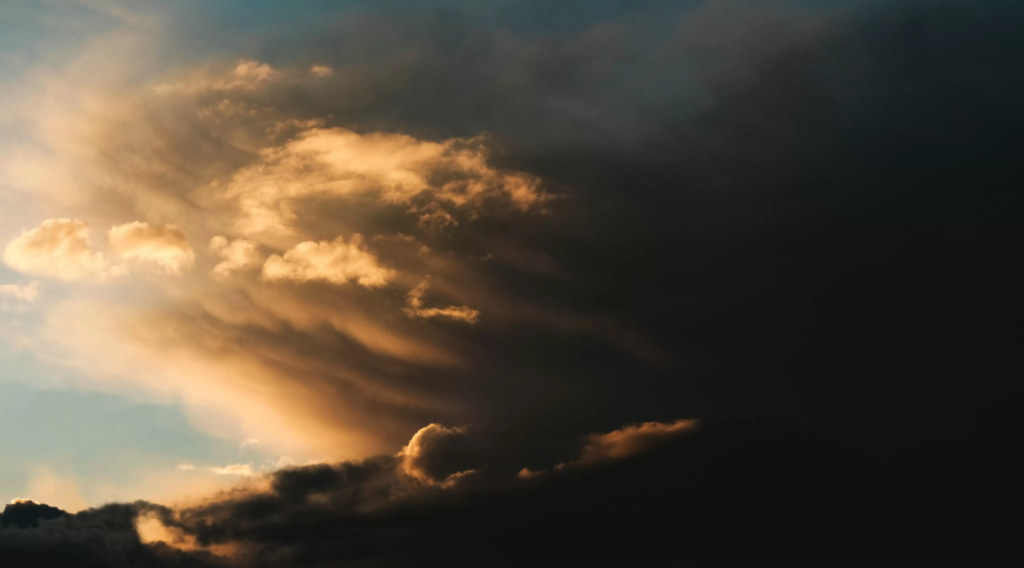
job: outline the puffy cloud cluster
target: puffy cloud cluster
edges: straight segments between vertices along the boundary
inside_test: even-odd
[[[295,232],[291,225],[297,220],[289,205],[294,200],[330,197],[356,198],[371,194],[387,203],[408,204],[423,196],[430,203],[448,203],[456,207],[477,204],[487,197],[502,197],[523,210],[543,200],[539,180],[526,174],[501,172],[489,165],[483,138],[453,139],[441,142],[419,140],[407,135],[380,132],[363,134],[340,128],[315,128],[302,132],[282,146],[264,149],[260,153],[260,162],[236,172],[227,189],[226,196],[239,200],[242,214],[237,229],[247,234]]]
[[[395,271],[380,265],[377,257],[362,247],[362,235],[354,234],[347,244],[341,236],[330,242],[301,242],[282,255],[271,255],[263,265],[262,276],[267,281],[288,280],[299,282],[321,281],[337,284],[345,284],[352,280],[367,288],[377,288],[385,285],[395,276]]]
[[[3,254],[4,262],[13,269],[26,274],[65,280],[72,280],[92,278],[106,278],[125,274],[127,270],[124,265],[93,249],[89,241],[89,229],[85,222],[71,219],[51,219],[45,221],[35,228],[24,231],[7,245]]]
[[[91,279],[105,279],[129,274],[129,262],[153,265],[168,274],[180,274],[191,269],[194,262],[194,254],[184,234],[174,225],[152,226],[142,221],[113,226],[108,232],[109,254],[94,250],[89,240],[89,227],[84,221],[70,219],[51,219],[42,222],[38,227],[24,231],[7,245],[2,257],[8,266],[22,273],[68,281]]]

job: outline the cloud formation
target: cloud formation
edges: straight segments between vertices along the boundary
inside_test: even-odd
[[[37,298],[39,285],[35,280],[27,284],[6,284],[0,285],[0,297],[5,297],[27,302],[32,302]]]
[[[451,480],[479,466],[480,457],[474,450],[464,427],[448,428],[438,424],[432,424],[419,430],[402,450],[399,455],[401,459],[401,468],[406,474],[427,483],[439,483]]]
[[[92,248],[88,240],[89,228],[83,221],[63,218],[46,220],[37,227],[23,232],[8,244],[3,253],[4,262],[13,269],[26,274],[63,280],[100,279],[127,274],[127,268]]]
[[[1015,148],[1024,85],[1014,70],[1023,53],[1020,9],[998,1],[870,4],[743,6],[731,2],[661,3],[638,1],[607,12],[597,2],[538,14],[536,6],[363,6],[267,41],[261,60],[178,60],[109,86],[89,82],[119,58],[101,50],[52,81],[86,102],[41,121],[38,133],[53,146],[26,173],[55,214],[105,227],[140,218],[211,244],[193,252],[196,270],[137,291],[140,305],[111,305],[88,295],[45,309],[34,347],[61,364],[85,370],[87,387],[146,392],[218,416],[196,424],[234,441],[251,434],[301,462],[316,457],[376,459],[294,470],[271,495],[227,501],[180,524],[207,543],[241,542],[281,565],[381,559],[396,549],[442,554],[467,542],[503,545],[547,541],[571,527],[590,538],[561,549],[603,559],[591,543],[672,542],[691,529],[710,557],[736,549],[713,536],[769,533],[767,540],[815,551],[813,530],[842,525],[845,550],[860,549],[856,531],[877,521],[863,509],[862,524],[845,525],[842,495],[834,509],[808,504],[805,524],[788,517],[787,493],[861,486],[859,478],[834,474],[824,486],[800,486],[829,456],[830,440],[771,447],[753,433],[730,460],[731,442],[681,422],[637,422],[682,416],[764,418],[921,434],[1015,438],[1021,393],[1012,314],[1021,283],[1007,259],[1019,254],[1020,172]],[[53,244],[15,257],[38,274],[62,263],[100,279],[85,233],[72,227],[66,262]],[[697,457],[638,467],[621,482],[586,486],[583,472],[627,467],[693,438]],[[677,507],[630,508],[631,489],[651,485],[678,497]],[[496,480],[560,489],[514,492],[522,507],[480,487]],[[103,256],[100,268],[126,270],[120,260]],[[625,526],[621,519],[683,519]],[[576,502],[574,487],[600,487]],[[775,463],[799,464],[775,476]]]
[[[523,210],[543,200],[537,178],[525,174],[499,172],[489,165],[483,138],[453,139],[441,143],[418,140],[407,135],[384,133],[361,134],[341,128],[313,128],[301,132],[284,145],[260,150],[260,163],[240,170],[233,176],[225,195],[238,200],[242,215],[236,228],[245,234],[277,233],[290,234],[296,217],[289,204],[295,200],[329,196],[352,197],[373,194],[388,203],[413,203],[420,196],[430,203],[447,203],[457,207],[478,204],[488,197],[501,197]]]
[[[232,465],[213,467],[209,469],[214,473],[220,475],[230,475],[244,477],[250,477],[256,474],[255,470],[252,468],[251,464],[232,464]]]
[[[147,223],[138,221],[112,227],[108,233],[111,252],[124,260],[155,264],[168,274],[180,274],[191,269],[195,256],[183,232],[173,225],[159,226],[151,226]]]
[[[479,317],[479,311],[466,306],[449,306],[438,308],[424,308],[422,298],[429,286],[429,280],[424,280],[409,292],[407,296],[407,306],[404,311],[411,317],[429,318],[434,317],[442,317],[462,321],[468,323],[476,323]]]
[[[298,282],[322,281],[336,284],[345,284],[353,280],[365,288],[377,288],[386,285],[395,275],[395,271],[380,265],[376,256],[362,246],[363,240],[361,235],[355,233],[347,244],[341,235],[333,241],[311,242],[299,243],[283,255],[271,255],[263,265],[262,276],[267,281],[288,280]]]
[[[525,479],[493,468],[497,464],[477,456],[476,466],[493,473],[457,477],[449,483],[425,483],[420,468],[409,474],[404,456],[381,456],[359,461],[291,467],[269,474],[265,489],[229,491],[194,507],[170,508],[144,502],[108,505],[74,514],[30,502],[6,507],[0,532],[0,552],[27,565],[50,566],[74,557],[78,564],[107,568],[128,562],[149,566],[214,566],[299,568],[353,564],[479,566],[519,566],[540,554],[554,562],[616,563],[741,564],[760,561],[863,562],[884,554],[930,561],[976,559],[980,547],[994,559],[1019,558],[1011,537],[1020,493],[1003,493],[1018,480],[1013,460],[951,444],[922,448],[878,436],[842,434],[823,428],[787,427],[769,423],[715,423],[687,433],[674,424],[649,423],[607,434],[593,434],[592,439],[628,438],[659,430],[664,436],[659,443],[594,462],[579,463]],[[406,448],[417,448],[416,463],[431,463],[440,475],[464,467],[465,454],[455,441],[468,431],[434,424],[420,430]],[[948,492],[953,479],[972,487],[970,497]],[[936,501],[934,491],[942,489],[945,497]]]
[[[649,422],[637,425],[630,425],[618,430],[602,434],[593,434],[588,436],[581,453],[580,462],[595,462],[605,460],[621,459],[648,451],[653,448],[677,438],[682,434],[693,430],[700,426],[696,420],[679,420],[669,423]]]
[[[259,252],[257,243],[243,239],[236,239],[229,242],[225,237],[219,235],[210,240],[209,248],[224,259],[214,267],[213,272],[216,276],[226,277],[235,271],[259,266],[262,262]]]

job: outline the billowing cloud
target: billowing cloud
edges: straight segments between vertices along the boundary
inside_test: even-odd
[[[180,274],[191,269],[195,256],[183,232],[173,225],[159,226],[151,226],[147,223],[138,221],[112,227],[109,232],[109,239],[111,252],[124,260],[155,264],[168,274]]]
[[[297,220],[290,204],[296,200],[318,197],[356,197],[373,194],[387,203],[411,203],[420,196],[432,203],[447,203],[457,207],[477,204],[489,197],[503,198],[523,210],[543,199],[537,178],[522,173],[498,171],[489,165],[483,138],[454,139],[440,142],[418,140],[408,135],[381,133],[362,134],[341,128],[313,128],[304,131],[282,146],[261,150],[259,164],[248,167],[235,174],[225,195],[238,200],[242,213],[237,228],[245,234],[293,233],[292,224]]]
[[[352,280],[367,288],[375,288],[385,286],[395,275],[395,271],[380,265],[376,256],[362,246],[362,235],[354,234],[347,244],[341,235],[332,242],[301,242],[283,255],[271,255],[263,265],[262,276],[267,281],[288,280],[298,282],[321,281],[344,285]]]
[[[1021,286],[1007,260],[1019,252],[1018,158],[1007,143],[1020,129],[1022,88],[1013,69],[1022,52],[1019,9],[990,1],[862,7],[845,1],[807,10],[794,3],[737,10],[732,2],[693,3],[622,2],[623,18],[579,1],[562,17],[537,17],[532,8],[363,6],[256,47],[275,65],[249,60],[220,65],[205,57],[132,61],[116,80],[93,76],[119,68],[124,45],[111,38],[41,83],[26,107],[41,114],[31,130],[46,148],[1,154],[10,182],[48,213],[106,227],[134,218],[176,228],[207,247],[195,252],[196,270],[180,278],[154,279],[113,300],[89,291],[43,309],[31,351],[84,386],[182,404],[197,427],[231,441],[257,435],[271,454],[372,460],[288,470],[272,493],[225,501],[182,522],[198,541],[245,543],[253,563],[329,565],[347,559],[379,561],[396,549],[492,559],[524,542],[559,545],[567,531],[578,536],[559,561],[579,565],[579,554],[607,563],[595,541],[624,547],[620,564],[640,564],[636,544],[674,543],[685,534],[711,558],[736,549],[720,535],[761,534],[778,547],[828,526],[876,526],[870,513],[851,523],[837,508],[791,510],[786,490],[801,492],[841,439],[776,446],[753,434],[732,454],[728,435],[700,439],[690,423],[646,423],[573,440],[638,420],[734,416],[888,426],[932,435],[955,414],[966,432],[1011,432],[1019,384],[1010,317]],[[82,235],[78,279],[126,269],[127,263],[92,250]],[[636,487],[657,505],[661,489],[678,498],[673,506],[635,506]],[[631,473],[618,484],[589,474],[599,470]],[[705,447],[658,461],[693,438]],[[781,455],[807,459],[774,476]],[[860,477],[840,477],[834,486],[862,488]],[[670,518],[668,523],[623,523],[621,519]],[[804,552],[830,539],[798,539]],[[514,485],[512,504],[493,482]],[[418,458],[395,457],[402,444]],[[644,458],[661,467],[629,467]]]
[[[424,280],[408,293],[406,312],[410,317],[420,317],[424,318],[441,317],[462,321],[468,323],[475,323],[479,317],[479,311],[466,306],[454,306],[423,308],[423,296],[429,286],[429,280]]]
[[[13,269],[26,274],[65,280],[114,277],[125,274],[127,270],[123,265],[92,249],[88,239],[89,229],[84,221],[62,218],[44,221],[38,227],[24,231],[6,246],[3,255],[4,262]]]
[[[402,450],[400,454],[402,470],[407,474],[427,483],[439,483],[479,466],[480,457],[473,447],[464,427],[448,428],[438,424],[432,424],[419,430]]]
[[[130,563],[154,567],[211,566],[302,568],[367,564],[422,566],[524,565],[541,554],[560,563],[658,563],[738,565],[803,558],[866,562],[897,549],[917,559],[975,558],[981,542],[994,559],[1016,554],[1012,535],[1019,497],[1012,491],[1019,465],[1002,476],[1000,462],[956,444],[917,449],[885,436],[853,436],[817,427],[788,427],[770,424],[715,424],[684,434],[672,425],[679,422],[621,429],[619,433],[658,429],[676,435],[636,452],[523,478],[512,473],[460,477],[451,483],[427,483],[406,473],[402,456],[381,456],[358,461],[284,468],[265,477],[265,489],[224,492],[198,505],[174,508],[143,502],[107,505],[75,514],[32,502],[7,506],[0,525],[0,552],[26,566],[85,564],[105,568]],[[465,454],[449,444],[466,431],[431,425],[416,434],[435,454],[441,473],[458,470]],[[969,485],[968,496],[949,491],[958,483]],[[936,501],[933,491],[944,489],[944,499]]]
[[[219,235],[210,240],[209,248],[223,259],[213,269],[214,274],[221,277],[229,276],[234,271],[255,267],[261,265],[261,259],[257,243],[244,239],[236,239],[229,242],[225,237]]]

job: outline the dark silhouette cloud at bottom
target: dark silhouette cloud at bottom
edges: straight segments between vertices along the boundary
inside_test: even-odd
[[[508,475],[482,467],[443,487],[403,473],[401,456],[287,469],[273,474],[271,492],[227,497],[201,507],[177,511],[146,503],[111,505],[55,519],[42,508],[37,528],[23,528],[35,523],[25,506],[11,505],[5,511],[0,551],[11,566],[243,566],[247,567],[612,565],[733,566],[754,562],[787,565],[1003,565],[1019,552],[1019,469],[1004,449],[963,446],[939,439],[894,439],[889,435],[844,433],[785,424],[732,422],[681,429],[622,457],[572,460],[541,472]],[[139,515],[154,515],[201,546],[232,543],[238,551],[231,559],[140,540],[133,524]]]

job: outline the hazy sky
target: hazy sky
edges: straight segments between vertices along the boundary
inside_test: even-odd
[[[566,485],[636,482],[621,461],[642,472],[663,457],[636,458],[669,446],[692,456],[749,435],[713,424],[786,424],[820,432],[1005,445],[1016,438],[1020,382],[1012,329],[1019,290],[1020,132],[1024,124],[1022,10],[1012,2],[743,1],[739,0],[374,2],[0,0],[0,500],[30,499],[71,513],[121,503],[44,523],[40,536],[0,532],[0,546],[34,551],[110,515],[120,515],[138,558],[172,553],[140,544],[170,534],[198,560],[342,566],[342,558],[391,558],[392,533],[329,552],[274,531],[301,526],[310,536],[381,518],[418,527],[402,551],[445,538],[408,519],[453,514],[467,530],[497,502],[513,515],[533,513],[508,495],[563,496]],[[780,453],[818,443],[783,430]],[[273,502],[273,523],[251,511]],[[152,520],[139,541],[138,519]]]

